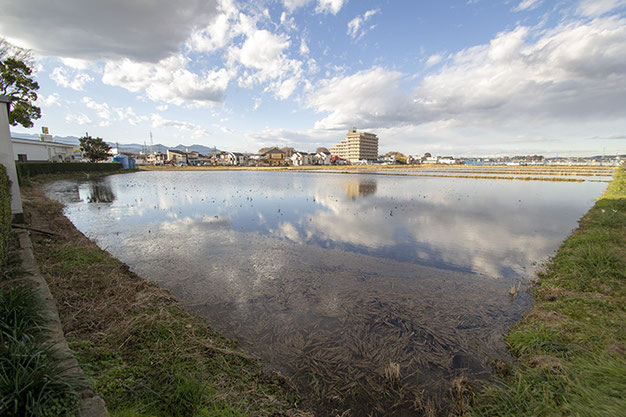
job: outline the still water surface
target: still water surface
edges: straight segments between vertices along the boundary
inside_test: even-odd
[[[285,172],[207,171],[203,172],[141,172],[81,182],[64,180],[49,185],[46,193],[66,204],[65,214],[85,234],[141,275],[171,290],[190,309],[205,317],[210,325],[236,339],[275,368],[289,375],[323,415],[350,409],[349,415],[410,415],[423,404],[422,393],[438,401],[453,378],[464,375],[476,380],[490,375],[489,359],[507,358],[500,334],[528,308],[531,300],[523,292],[512,300],[508,295],[512,284],[527,283],[538,265],[546,261],[606,187],[604,183],[515,181]]]

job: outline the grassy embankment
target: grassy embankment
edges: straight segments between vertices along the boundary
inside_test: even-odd
[[[68,417],[77,415],[78,407],[80,381],[67,373],[60,359],[60,354],[49,340],[48,319],[44,312],[44,303],[30,280],[25,280],[18,252],[17,240],[11,232],[11,216],[9,182],[4,167],[0,164],[0,415],[13,417],[32,416],[63,416]]]
[[[471,414],[477,416],[626,416],[626,182],[626,174],[623,168],[616,172],[614,180],[592,209],[581,220],[579,228],[564,242],[555,257],[540,276],[533,294],[535,301],[533,309],[508,332],[506,340],[517,361],[516,365],[503,375],[501,384],[494,384],[477,397]]]
[[[168,292],[130,272],[128,267],[100,249],[77,230],[62,214],[62,206],[46,198],[38,186],[43,180],[34,179],[33,185],[22,190],[26,214],[32,226],[54,232],[57,236],[51,238],[34,235],[33,240],[38,263],[56,299],[67,339],[84,369],[94,382],[95,391],[102,396],[113,416],[283,416],[300,416],[311,415],[300,410],[287,379],[266,371],[258,360],[236,349],[236,343],[221,336],[209,328],[198,318],[184,310]]]

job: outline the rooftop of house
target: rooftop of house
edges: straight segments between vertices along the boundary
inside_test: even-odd
[[[263,151],[263,155],[266,155],[271,153],[274,154],[278,153],[283,154],[285,154],[285,152],[284,152],[278,148],[274,147],[269,149],[264,152]]]

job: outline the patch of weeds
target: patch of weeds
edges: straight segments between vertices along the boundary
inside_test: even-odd
[[[588,221],[588,226],[592,227],[596,227],[600,229],[619,229],[623,230],[626,226],[626,221],[622,212],[626,209],[626,201],[622,198],[615,196],[616,198],[605,197],[597,203],[592,212],[593,216]]]
[[[603,196],[581,221],[580,226],[564,243],[548,268],[541,276],[533,310],[511,329],[506,338],[512,352],[519,358],[511,373],[490,385],[477,397],[469,414],[476,416],[587,416],[610,417],[624,414],[626,407],[626,362],[623,357],[626,346],[626,331],[623,325],[626,320],[626,294],[624,290],[626,277],[626,174],[621,167]]]
[[[100,347],[96,347],[92,342],[83,340],[84,341],[75,341],[69,343],[69,347],[73,351],[75,356],[80,363],[85,363],[90,365],[81,367],[89,375],[104,371],[113,368],[123,365],[123,361],[119,353]]]
[[[95,382],[94,389],[107,400],[108,406],[114,409],[129,403],[135,402],[151,394],[150,389],[141,382],[145,374],[143,369],[139,367],[125,364],[122,363],[102,371],[98,376]]]
[[[620,238],[612,234],[611,239],[607,238],[597,242],[598,237],[588,239],[576,237],[576,242],[564,245],[563,252],[557,255],[549,269],[545,284],[557,285],[561,288],[576,291],[597,291],[603,286],[607,286],[615,290],[621,287],[626,276],[626,262],[616,249],[615,240]]]
[[[615,300],[589,296],[572,296],[553,303],[553,308],[557,309],[564,314],[579,321],[588,321],[592,319],[604,319],[609,317],[611,313],[617,312],[620,307],[618,305]]]
[[[42,336],[45,319],[42,313],[42,305],[41,301],[32,288],[22,285],[4,288],[0,290],[0,336],[4,343],[12,343],[18,341],[29,340],[34,341]]]
[[[212,407],[203,409],[198,412],[197,417],[245,417],[248,415],[228,405],[223,406],[213,405]]]
[[[92,248],[86,248],[83,246],[76,244],[69,244],[60,248],[54,257],[54,261],[58,262],[57,267],[60,271],[71,271],[79,269],[83,269],[92,267],[96,264],[109,265],[113,265],[111,257],[106,252]]]
[[[0,261],[0,282],[4,281],[8,281],[23,275],[24,271],[21,259],[17,250],[19,245],[16,233],[11,232],[9,235],[7,256],[3,263]]]
[[[189,375],[180,375],[177,379],[174,390],[168,397],[165,409],[168,414],[173,417],[194,417],[203,403],[206,393],[206,384],[195,378],[189,378]]]
[[[512,351],[517,355],[522,355],[537,352],[543,352],[562,355],[566,355],[568,350],[563,335],[555,329],[543,324],[539,324],[538,326],[530,329],[522,327],[514,329],[507,335],[506,339]]]
[[[45,327],[46,323],[41,311],[42,304],[34,290],[26,286],[12,286],[0,289],[0,415],[13,417],[30,416],[64,416],[69,417],[78,415],[79,398],[77,391],[80,381],[66,373],[67,369],[61,365],[61,358],[53,347],[44,341],[47,332]]]

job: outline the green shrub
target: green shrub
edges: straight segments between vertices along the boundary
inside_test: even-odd
[[[10,187],[11,185],[4,166],[0,164],[0,267],[5,263],[7,256],[8,246],[11,227],[11,220],[12,218],[10,202]]]
[[[47,174],[52,174],[72,172],[114,172],[122,169],[122,164],[117,162],[109,163],[96,163],[86,162],[76,163],[34,162],[17,162],[16,167],[19,181],[21,183],[36,175]]]

